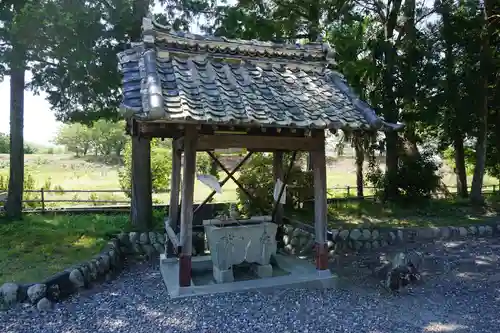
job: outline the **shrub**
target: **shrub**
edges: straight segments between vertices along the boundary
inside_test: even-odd
[[[272,155],[266,155],[259,153],[254,155],[250,161],[242,167],[240,172],[239,181],[248,192],[253,195],[252,200],[248,200],[246,195],[239,187],[237,190],[240,211],[245,214],[253,215],[258,214],[270,214],[274,203],[273,194],[275,183],[273,179],[273,173],[272,169],[273,161]],[[285,207],[292,207],[301,202],[312,197],[313,189],[313,177],[311,172],[306,171],[302,171],[299,161],[301,161],[303,156],[298,155],[287,182],[287,198]],[[284,162],[285,173],[291,160],[291,154],[285,154]]]
[[[400,198],[406,201],[412,201],[431,197],[434,192],[438,189],[440,182],[440,177],[438,173],[440,166],[433,157],[433,153],[429,151],[423,151],[418,159],[413,156],[403,155],[399,158],[397,177],[397,186]],[[375,195],[382,198],[388,181],[386,175],[378,168],[371,170],[366,179],[374,186]]]

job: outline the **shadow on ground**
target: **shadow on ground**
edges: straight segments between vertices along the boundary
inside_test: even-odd
[[[0,314],[4,332],[150,332],[154,331],[171,332],[353,332],[379,333],[448,332],[456,333],[471,332],[498,332],[499,312],[500,269],[497,262],[500,251],[500,240],[491,239],[460,242],[443,242],[411,246],[425,253],[424,284],[400,295],[391,295],[380,288],[376,280],[369,277],[369,265],[374,256],[368,254],[345,256],[335,268],[341,277],[340,288],[333,290],[297,290],[291,289],[263,292],[249,292],[175,300],[169,300],[156,263],[145,263],[136,265],[128,269],[116,280],[58,305],[53,312],[46,314],[19,308]]]

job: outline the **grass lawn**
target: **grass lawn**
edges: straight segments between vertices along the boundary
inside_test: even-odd
[[[99,252],[108,240],[106,236],[124,229],[128,226],[128,216],[124,215],[118,216],[90,215],[75,216],[27,215],[22,221],[4,222],[0,219],[0,285],[5,282],[27,283],[32,282],[38,282],[68,267],[81,261],[87,260]]]
[[[500,220],[499,214],[500,208],[500,197],[489,197],[488,204],[485,208],[477,208],[473,207],[466,201],[461,200],[439,199],[433,200],[417,205],[408,205],[384,204],[372,200],[368,200],[357,202],[341,202],[329,205],[328,214],[329,221],[328,224],[329,228],[382,227],[412,227],[435,226],[457,226],[486,223]],[[312,223],[313,216],[312,212],[302,211],[288,213],[291,217],[306,223]]]

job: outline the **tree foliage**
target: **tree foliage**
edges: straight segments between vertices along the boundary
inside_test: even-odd
[[[74,153],[78,156],[84,156],[91,152],[96,155],[105,156],[112,156],[110,155],[120,156],[128,139],[125,133],[125,128],[124,121],[114,122],[102,119],[95,122],[90,126],[78,123],[72,124],[65,124],[59,129],[54,140],[54,143],[65,146],[67,150]]]

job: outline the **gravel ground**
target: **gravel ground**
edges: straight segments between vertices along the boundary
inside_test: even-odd
[[[490,239],[462,242],[444,242],[418,246],[425,255],[425,282],[420,286],[399,295],[392,295],[379,288],[377,282],[370,278],[364,267],[369,255],[350,257],[337,268],[341,278],[340,288],[326,291],[284,290],[269,292],[250,292],[201,297],[178,300],[169,300],[156,264],[148,263],[138,264],[123,272],[118,279],[59,304],[49,313],[39,313],[30,307],[18,308],[0,314],[0,329],[1,333],[20,332],[59,332],[63,333],[82,332],[96,333],[101,332],[267,332],[364,332],[368,333],[423,332],[500,332],[500,269],[498,260],[500,253],[500,240]]]

